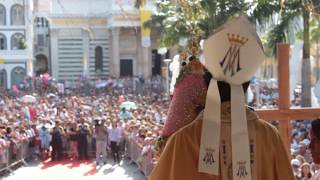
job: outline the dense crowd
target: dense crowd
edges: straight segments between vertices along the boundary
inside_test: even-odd
[[[305,180],[309,179],[320,169],[319,165],[318,165],[313,162],[309,148],[311,140],[309,134],[311,127],[311,120],[299,120],[297,121],[291,121],[291,147],[290,147],[292,159],[291,162],[292,167],[297,180]],[[253,107],[262,109],[269,108],[278,108],[278,90],[276,82],[270,81],[264,81],[259,84],[251,84],[251,89],[253,93],[253,97],[249,103]],[[294,91],[292,97],[291,106],[297,107],[301,107],[301,87],[298,86]],[[256,92],[260,92],[258,97]],[[272,124],[277,125],[277,121]]]
[[[34,150],[33,157],[39,157],[43,160],[51,156],[51,160],[59,160],[64,158],[79,159],[97,158],[97,164],[106,162],[105,148],[112,155],[115,163],[119,163],[126,154],[126,141],[134,141],[142,145],[142,156],[153,150],[156,140],[161,135],[162,125],[166,122],[167,110],[171,99],[162,92],[161,85],[161,79],[145,80],[137,77],[133,78],[100,80],[90,85],[88,91],[84,90],[86,85],[85,81],[79,81],[76,86],[66,87],[62,94],[59,90],[50,90],[36,94],[32,94],[37,100],[33,103],[22,102],[21,97],[26,91],[11,94],[3,91],[0,101],[0,164],[4,164],[7,158],[4,150],[9,149],[10,153],[10,162],[19,159],[19,147],[21,143],[28,140],[28,146]],[[292,121],[292,138],[291,149],[292,159],[291,163],[297,179],[309,179],[319,168],[317,164],[313,164],[309,149],[310,139],[308,135],[310,128],[310,121]],[[276,88],[261,86],[259,90],[261,107],[276,107]],[[293,105],[298,105],[299,93],[297,93]],[[253,98],[251,105],[255,106],[257,101]],[[252,85],[252,89],[257,88]]]
[[[138,77],[136,82],[144,85],[133,89],[133,79],[125,79],[109,80],[105,86],[100,88],[90,88],[89,97],[85,92],[81,93],[80,87],[75,88],[79,91],[69,88],[70,92],[63,95],[56,93],[50,93],[39,95],[35,94],[31,95],[36,98],[36,102],[30,103],[24,102],[21,97],[25,92],[21,91],[13,96],[7,96],[7,94],[2,94],[0,101],[0,164],[4,164],[7,159],[5,151],[8,148],[10,152],[10,162],[19,159],[19,149],[22,142],[29,140],[29,147],[33,148],[35,153],[33,156],[48,159],[51,151],[51,160],[59,160],[64,158],[81,159],[87,159],[94,156],[101,157],[93,152],[102,153],[102,160],[106,163],[105,156],[106,148],[113,155],[115,163],[120,163],[121,155],[125,155],[125,139],[130,138],[151,149],[151,146],[159,135],[163,124],[166,119],[166,113],[169,103],[169,97],[160,92],[160,84],[158,79],[143,82]],[[99,146],[100,140],[104,141],[103,146]],[[100,128],[105,129],[105,135]]]

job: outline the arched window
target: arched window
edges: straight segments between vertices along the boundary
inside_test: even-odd
[[[12,85],[16,85],[18,86],[23,82],[24,78],[26,75],[26,70],[24,68],[17,66],[19,67],[15,67],[11,72],[11,87]]]
[[[6,36],[4,34],[0,33],[0,50],[6,50],[7,48],[7,43]]]
[[[0,25],[6,25],[6,9],[4,5],[0,4]]]
[[[96,73],[98,71],[102,72],[103,70],[103,51],[101,46],[97,46],[95,49],[95,69]]]
[[[26,47],[25,42],[25,38],[23,34],[19,33],[16,33],[12,35],[11,40],[11,49],[15,50],[20,49],[25,49]]]
[[[24,9],[22,5],[21,5],[15,4],[17,5],[13,5],[11,9],[11,25],[24,25],[25,23],[24,16],[25,18],[24,13]]]

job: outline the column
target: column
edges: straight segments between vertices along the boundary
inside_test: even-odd
[[[120,67],[119,50],[119,34],[120,28],[116,27],[115,26],[112,30],[112,62],[112,76],[119,77],[120,75]]]
[[[151,54],[150,47],[146,48],[147,47],[141,47],[142,49],[142,54],[143,70],[144,76],[145,78],[149,78],[151,75],[152,66],[151,63],[152,62],[151,59]]]
[[[51,43],[50,47],[51,49],[51,67],[52,77],[58,80],[59,80],[58,75],[58,66],[59,62],[58,55],[59,51],[58,53],[58,38],[57,34],[58,34],[57,30],[51,30],[50,35],[51,33],[51,41],[50,39]]]
[[[141,37],[141,33],[139,33],[139,35],[137,37],[137,48],[139,48],[138,53],[139,51],[137,63],[138,63],[138,69],[137,67],[138,72],[143,74],[145,78],[147,78],[151,76],[152,67],[151,55],[152,57],[151,50],[150,51],[151,47],[152,46],[148,47],[144,47],[142,46]]]
[[[143,48],[141,44],[141,34],[139,31],[139,33],[136,37],[136,42],[137,54],[136,58],[137,57],[135,64],[136,64],[136,74],[133,75],[136,75],[142,74],[144,75],[143,69],[144,65],[143,58],[144,60],[143,55]]]
[[[89,49],[90,40],[89,39],[89,32],[87,30],[83,30],[82,32],[83,44],[83,75],[86,77],[90,78],[89,67],[90,62]]]

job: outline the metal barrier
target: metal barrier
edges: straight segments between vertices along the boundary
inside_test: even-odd
[[[143,150],[143,146],[133,138],[128,138],[130,137],[126,136],[127,140],[127,147],[126,152],[127,156],[131,158],[131,160],[137,164],[140,171],[143,172],[146,177],[148,177],[151,173],[151,172],[154,167],[154,160],[153,162],[154,153],[151,149],[146,152],[147,153],[142,154]]]
[[[0,162],[0,172],[7,171],[11,173],[13,173],[13,172],[12,168],[16,165],[22,163],[23,165],[27,165],[26,160],[26,159],[30,157],[32,152],[30,151],[29,144],[30,140],[26,139],[25,139],[16,144],[9,143],[7,147],[4,149],[3,154],[0,154],[2,160],[5,160],[2,162]],[[13,148],[16,148],[16,153],[12,152]]]
[[[13,167],[18,164],[20,164],[27,165],[26,160],[28,158],[32,156],[31,147],[30,149],[29,144],[30,140],[27,139],[22,141],[15,145],[14,144],[10,144],[3,150],[3,154],[0,154],[0,160],[3,160],[3,162],[0,161],[0,172],[7,171],[11,173],[13,173]],[[148,177],[153,169],[154,165],[153,157],[154,153],[151,149],[146,152],[143,153],[143,145],[138,142],[135,138],[130,138],[127,136],[125,136],[127,144],[126,152],[127,156],[131,158],[131,160],[137,164],[139,168],[140,171],[143,172],[146,177]],[[13,150],[13,146],[15,146],[16,150],[14,154]]]

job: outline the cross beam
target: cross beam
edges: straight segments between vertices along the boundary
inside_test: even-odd
[[[269,121],[275,121],[275,120],[279,121],[294,120],[311,120],[316,118],[320,116],[320,109],[318,108],[289,108],[291,109],[281,110],[276,109],[264,110],[257,110],[257,112],[260,118]]]
[[[282,139],[287,149],[288,154],[290,155],[290,147],[291,137],[290,120],[310,120],[314,119],[320,115],[320,108],[291,108],[290,101],[290,77],[289,66],[290,48],[288,44],[278,44],[277,47],[278,72],[279,101],[278,107],[280,108],[276,109],[262,110],[257,110],[258,116],[263,119],[268,121],[279,120],[279,132]]]

